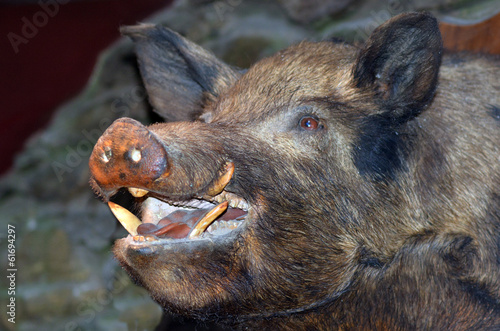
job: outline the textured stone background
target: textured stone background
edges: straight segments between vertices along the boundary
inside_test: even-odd
[[[114,119],[124,116],[132,117],[146,123],[159,120],[151,113],[136,69],[132,46],[130,40],[122,39],[106,51],[101,57],[87,86],[77,98],[59,108],[49,127],[31,138],[24,151],[16,160],[13,170],[0,180],[0,267],[7,270],[6,233],[8,224],[15,225],[17,270],[16,289],[16,325],[7,322],[6,305],[8,298],[6,277],[1,277],[0,307],[0,329],[37,330],[153,330],[161,318],[161,310],[140,287],[134,286],[112,257],[110,247],[115,239],[125,235],[125,231],[118,226],[108,208],[95,197],[88,185],[88,158],[96,140]],[[477,21],[488,17],[500,10],[500,1],[452,0],[438,0],[375,2],[366,0],[312,1],[323,10],[303,7],[303,1],[257,1],[225,0],[219,1],[185,0],[176,2],[174,6],[145,21],[165,24],[206,47],[231,64],[246,67],[257,59],[272,53],[302,39],[319,40],[336,36],[351,41],[364,39],[372,29],[395,14],[410,10],[429,10],[443,19]],[[190,330],[171,325],[172,330]]]

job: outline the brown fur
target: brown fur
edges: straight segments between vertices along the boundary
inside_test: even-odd
[[[125,239],[118,241],[113,251],[124,267],[166,310],[202,319],[220,320],[252,328],[295,330],[302,329],[403,329],[500,329],[500,99],[499,94],[500,60],[463,54],[444,55],[441,65],[441,43],[436,21],[426,14],[406,14],[395,18],[379,28],[361,50],[347,44],[301,42],[259,62],[243,74],[228,68],[204,67],[207,82],[195,78],[198,87],[223,79],[217,90],[204,89],[201,109],[185,110],[173,105],[174,117],[199,118],[193,122],[163,123],[146,128],[163,143],[168,154],[169,175],[177,180],[170,186],[151,186],[136,179],[127,186],[143,187],[171,200],[204,195],[227,161],[235,162],[235,175],[225,190],[245,199],[252,207],[244,228],[216,241],[164,242],[139,249]],[[141,26],[131,33],[138,43],[138,55],[145,54],[151,62],[149,46],[158,37],[156,27]],[[320,130],[304,131],[298,124],[303,116],[313,116],[322,126]],[[124,185],[103,185],[94,171],[95,188],[105,196]],[[197,57],[189,53],[182,60],[189,64]],[[105,133],[101,141],[113,140],[113,135]],[[114,143],[127,146],[132,142],[121,140]],[[131,171],[126,169],[105,168],[109,171]],[[184,41],[175,40],[173,48]],[[140,68],[148,73],[147,64]]]

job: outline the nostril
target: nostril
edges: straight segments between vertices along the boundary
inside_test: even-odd
[[[102,159],[105,163],[109,162],[109,159],[105,152],[101,155],[103,156],[101,157]]]
[[[141,151],[135,148],[133,148],[130,152],[130,157],[132,160],[132,161],[136,162],[136,163],[140,161],[142,157]]]
[[[106,146],[102,155],[101,158],[105,163],[109,162],[112,157],[112,151],[110,147],[108,146]]]

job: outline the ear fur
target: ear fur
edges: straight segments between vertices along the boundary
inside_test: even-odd
[[[405,164],[404,159],[408,155],[410,146],[402,140],[405,135],[404,124],[421,113],[433,99],[437,85],[438,75],[442,54],[442,42],[437,20],[428,13],[410,13],[396,16],[376,29],[360,51],[353,69],[355,87],[374,91],[376,112],[364,118],[360,124],[360,135],[354,146],[354,161],[360,173],[376,179],[395,178],[398,169],[404,169]]]
[[[121,33],[130,37],[136,44],[136,52],[141,73],[150,101],[156,112],[168,121],[181,121],[192,120],[201,114],[206,100],[217,96],[225,89],[234,83],[240,75],[238,71],[216,58],[213,54],[175,32],[165,27],[158,25],[143,24],[135,26],[121,27]]]
[[[432,99],[435,93],[442,54],[442,41],[437,20],[431,15],[427,13],[408,13],[397,16],[375,29],[361,50],[356,61],[353,73],[355,85],[360,88],[369,88],[375,90],[378,103],[384,110],[393,113],[388,115],[398,122],[403,122],[418,115]]]

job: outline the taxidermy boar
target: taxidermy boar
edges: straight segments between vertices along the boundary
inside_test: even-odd
[[[436,19],[427,13],[409,13],[395,17],[377,28],[362,47],[330,41],[302,42],[256,63],[245,72],[227,65],[208,52],[165,27],[149,25],[126,27],[122,31],[136,42],[140,70],[153,108],[169,122],[145,126],[130,118],[117,119],[98,141],[90,159],[91,184],[131,234],[114,245],[114,254],[131,278],[149,291],[152,297],[167,311],[207,321],[223,321],[235,328],[304,330],[361,329],[413,330],[500,329],[500,61],[496,58],[463,54],[443,55],[442,42]],[[125,187],[136,199],[136,208],[129,211],[109,200]]]

